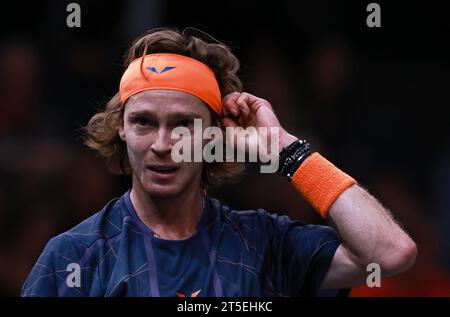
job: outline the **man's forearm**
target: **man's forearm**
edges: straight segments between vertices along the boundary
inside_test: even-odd
[[[411,266],[414,262],[415,256],[417,251],[414,243],[410,238],[399,226],[394,220],[391,214],[371,195],[365,190],[357,185],[353,185],[345,190],[330,207],[328,215],[328,219],[337,229],[345,247],[352,255],[359,265],[365,268],[370,263],[375,262],[380,265],[384,274],[389,275],[405,270]]]
[[[343,242],[345,256],[364,271],[368,263],[376,262],[381,266],[385,275],[393,274],[406,269],[414,263],[416,252],[416,246],[410,238],[399,226],[394,220],[391,214],[371,195],[357,184],[354,179],[336,167],[316,152],[306,159],[295,172],[292,178],[292,184],[303,197],[325,218],[337,229]],[[284,147],[294,142],[297,138],[283,131],[280,144]]]

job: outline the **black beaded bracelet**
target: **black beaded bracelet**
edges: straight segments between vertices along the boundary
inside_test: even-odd
[[[279,175],[285,176],[291,181],[292,176],[302,163],[308,156],[312,154],[309,143],[304,140],[297,140],[283,149],[279,155],[279,167],[276,173]]]

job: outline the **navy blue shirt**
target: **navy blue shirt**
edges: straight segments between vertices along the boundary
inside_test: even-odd
[[[264,210],[239,211],[233,210],[216,199],[206,197],[203,212],[195,234],[186,240],[165,240],[155,237],[151,229],[140,220],[130,200],[129,190],[124,195],[111,201],[100,211],[70,230],[51,239],[36,263],[22,288],[21,296],[244,296],[316,296],[340,241],[335,230],[327,226],[307,225],[291,220],[286,216],[271,214]],[[68,283],[74,271],[70,263],[74,263],[80,268],[79,285]]]

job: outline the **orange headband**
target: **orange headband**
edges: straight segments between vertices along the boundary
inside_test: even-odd
[[[123,106],[129,97],[139,92],[147,90],[164,89],[183,91],[199,98],[205,102],[220,116],[222,109],[220,90],[217,81],[213,72],[208,66],[197,60],[183,55],[168,53],[159,53],[157,54],[148,54],[131,62],[122,77],[120,84],[120,101]]]

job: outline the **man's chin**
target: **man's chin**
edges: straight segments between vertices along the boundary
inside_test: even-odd
[[[164,186],[158,186],[152,185],[150,186],[144,186],[144,189],[146,193],[155,198],[171,198],[179,195],[180,191],[179,187],[166,185]]]

